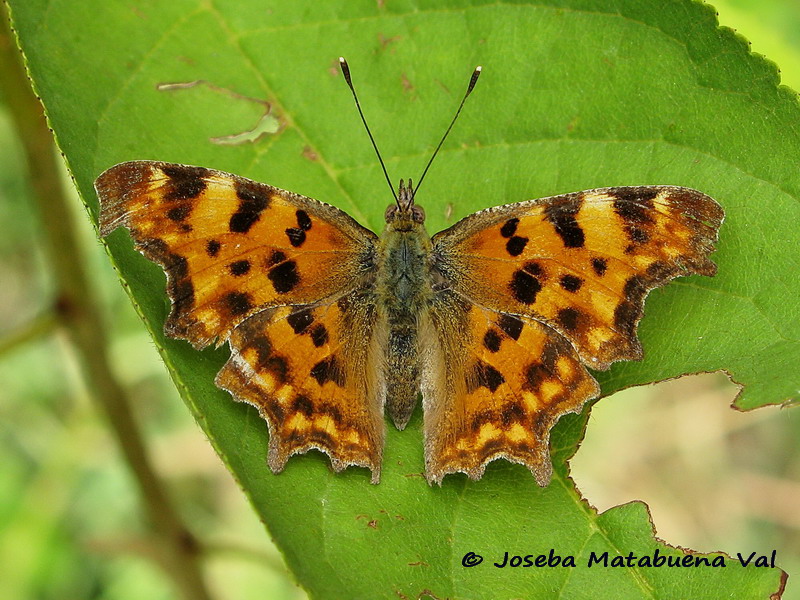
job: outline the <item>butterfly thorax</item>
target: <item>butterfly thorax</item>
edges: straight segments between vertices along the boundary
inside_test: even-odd
[[[430,269],[431,240],[424,226],[424,213],[421,208],[413,204],[413,197],[407,197],[401,183],[401,192],[398,204],[390,206],[386,212],[386,227],[381,237],[377,281],[378,305],[383,308],[389,336],[386,348],[386,404],[388,413],[398,428],[403,429],[413,413],[419,390],[421,368],[419,362],[419,317],[432,296]]]

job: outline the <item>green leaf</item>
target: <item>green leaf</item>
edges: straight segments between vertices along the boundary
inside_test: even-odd
[[[92,181],[105,167],[129,159],[155,159],[220,168],[333,203],[375,230],[391,198],[336,65],[338,55],[347,56],[366,113],[393,177],[417,177],[455,108],[474,65],[483,64],[483,76],[431,172],[419,200],[426,208],[431,232],[486,206],[601,186],[675,183],[700,189],[720,201],[727,213],[717,254],[717,278],[685,277],[651,294],[640,329],[646,360],[619,364],[598,376],[605,393],[686,373],[724,369],[744,387],[737,406],[749,408],[798,399],[799,342],[796,223],[800,222],[800,112],[794,92],[779,86],[775,66],[749,53],[746,41],[717,25],[712,8],[689,0],[637,1],[558,0],[493,2],[476,0],[340,1],[98,2],[88,11],[85,3],[9,0],[34,83],[90,212],[97,216]],[[161,329],[168,309],[161,270],[133,252],[128,235],[120,230],[107,239],[112,255],[186,402],[263,519],[297,578],[314,598],[499,597],[628,598],[765,598],[780,588],[782,572],[726,561],[726,568],[586,567],[590,553],[683,555],[655,540],[645,506],[635,502],[598,515],[575,489],[565,462],[577,449],[589,414],[565,417],[553,431],[554,480],[541,490],[525,468],[498,460],[479,483],[449,475],[441,487],[429,487],[423,478],[420,414],[403,433],[388,427],[382,483],[370,486],[368,472],[354,467],[336,476],[317,452],[291,459],[283,475],[272,475],[265,465],[267,430],[254,409],[234,403],[211,383],[228,350],[196,352],[186,343],[164,339]],[[547,554],[551,549],[563,557],[574,554],[577,567],[494,568],[504,554]],[[265,106],[239,96],[266,100],[279,128],[267,126],[258,142],[224,146],[210,140],[251,130],[261,122]],[[483,564],[465,569],[461,558],[470,551],[485,556]],[[211,82],[186,89],[157,89],[159,83]]]

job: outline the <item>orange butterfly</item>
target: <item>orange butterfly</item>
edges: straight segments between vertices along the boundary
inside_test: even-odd
[[[585,367],[605,370],[615,361],[642,358],[636,329],[648,291],[684,274],[714,275],[717,267],[709,258],[725,213],[713,199],[693,189],[671,186],[603,188],[506,205],[476,212],[430,238],[424,227],[424,213],[414,200],[418,186],[400,184],[399,195],[386,212],[386,226],[380,238],[339,209],[307,197],[212,169],[150,161],[117,164],[102,174],[94,184],[101,202],[100,231],[105,236],[121,225],[128,227],[137,249],[166,270],[172,309],[164,328],[168,335],[190,341],[197,349],[228,341],[232,354],[215,381],[239,400],[255,405],[270,427],[269,466],[277,474],[291,456],[315,448],[327,453],[336,472],[352,464],[370,468],[374,484],[380,479],[385,409],[399,430],[406,426],[422,391],[426,476],[433,483],[456,471],[480,479],[488,462],[500,457],[526,465],[543,487],[550,481],[549,431],[558,419],[599,395],[599,387]]]

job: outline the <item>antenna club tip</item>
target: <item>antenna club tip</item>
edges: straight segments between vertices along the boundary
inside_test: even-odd
[[[355,95],[355,91],[353,89],[350,74],[349,66],[347,62],[344,57],[340,56],[339,59],[340,70],[341,70],[348,85]]]
[[[480,65],[478,65],[475,69],[476,72],[480,73],[482,70],[482,66]],[[343,60],[341,57],[340,60]]]

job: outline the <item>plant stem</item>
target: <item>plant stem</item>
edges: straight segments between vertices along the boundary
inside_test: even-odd
[[[56,284],[55,310],[60,324],[65,330],[77,355],[87,386],[97,403],[106,414],[124,457],[137,483],[145,512],[158,548],[163,549],[162,565],[187,600],[209,600],[210,595],[203,581],[200,562],[201,550],[194,536],[183,522],[151,464],[146,452],[141,434],[132,414],[127,394],[112,372],[107,354],[108,340],[84,268],[67,201],[63,192],[52,137],[40,105],[31,88],[10,30],[8,16],[4,8],[0,17],[0,87],[24,148],[29,170],[32,193],[40,214],[43,244]]]
[[[33,340],[51,333],[58,324],[55,314],[55,310],[48,310],[47,312],[37,316],[13,330],[7,333],[0,341],[0,357],[15,350]]]

